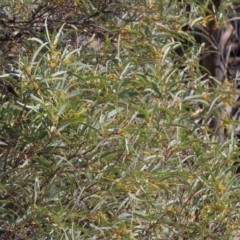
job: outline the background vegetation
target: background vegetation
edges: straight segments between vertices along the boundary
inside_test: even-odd
[[[203,14],[205,6],[196,4],[191,0],[192,12],[188,15],[184,6],[176,1],[134,1],[56,0],[52,1],[38,0],[0,0],[1,82],[0,133],[0,239],[231,239],[239,227],[239,181],[234,173],[233,162],[238,160],[238,148],[229,124],[235,124],[227,119],[222,123],[229,128],[229,137],[222,146],[209,136],[207,124],[211,116],[232,103],[231,95],[236,79],[231,83],[226,81],[215,90],[209,89],[208,80],[204,80],[198,63],[205,46],[197,45],[191,33],[181,31],[186,23],[204,25],[207,20]],[[185,45],[183,55],[176,54]]]

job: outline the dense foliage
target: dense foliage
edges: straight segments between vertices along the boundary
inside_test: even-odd
[[[57,0],[53,1],[37,0],[0,0],[1,81],[0,132],[0,239],[229,239],[239,227],[239,182],[235,175],[233,162],[237,160],[238,149],[230,127],[228,140],[221,146],[209,135],[208,124],[209,117],[232,103],[231,93],[235,82],[226,81],[214,90],[203,77],[198,63],[205,46],[194,44],[194,38],[190,33],[181,31],[186,22],[192,24],[204,24],[207,20],[202,14],[205,6],[196,4],[191,0],[192,12],[188,16],[183,6],[176,1],[133,1]],[[187,39],[188,43],[182,56],[175,51],[184,45]],[[225,117],[224,125],[236,124]]]

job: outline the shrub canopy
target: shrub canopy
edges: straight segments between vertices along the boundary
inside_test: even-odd
[[[209,136],[208,124],[209,118],[228,105],[233,105],[232,95],[235,79],[230,83],[226,81],[216,89],[212,89],[202,75],[199,59],[207,51],[202,44],[196,44],[192,33],[182,31],[186,23],[202,25],[207,20],[203,14],[206,5],[190,1],[192,9],[188,15],[182,4],[177,1],[163,1],[59,0],[52,1],[38,0],[0,0],[0,46],[2,71],[0,77],[1,98],[0,115],[0,238],[7,239],[229,239],[239,227],[239,197],[238,180],[234,174],[233,161],[237,161],[238,149],[230,127],[228,140],[221,146]],[[226,118],[223,122],[227,127],[237,123]],[[178,56],[179,49],[183,49],[183,54]],[[223,20],[219,14],[219,23]]]

